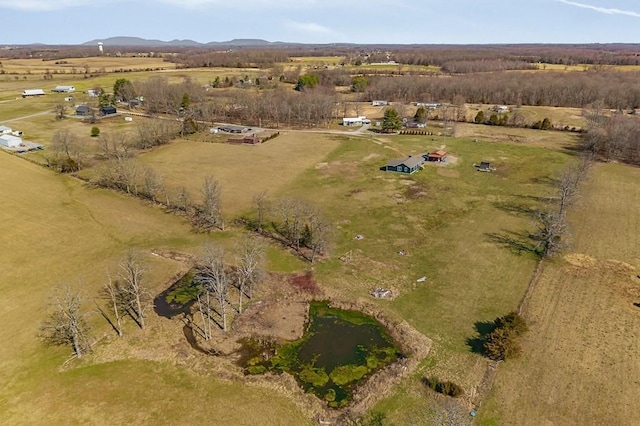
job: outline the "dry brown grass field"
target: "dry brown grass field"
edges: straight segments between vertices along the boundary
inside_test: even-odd
[[[175,69],[175,64],[163,60],[163,58],[139,57],[129,56],[117,57],[104,56],[100,57],[69,58],[54,60],[30,59],[2,59],[2,69],[9,74],[44,74],[47,70],[54,74],[58,73],[63,74],[82,74],[87,70],[91,73],[103,69],[107,72],[115,72],[128,69],[139,70],[144,70],[148,68],[157,69]],[[78,75],[77,78],[82,78],[82,75]]]
[[[169,187],[185,186],[197,198],[204,178],[210,175],[221,183],[223,210],[232,216],[250,208],[253,196],[263,191],[277,192],[294,181],[304,171],[313,167],[340,143],[333,138],[324,135],[294,132],[284,133],[266,143],[257,146],[231,145],[224,143],[211,143],[180,140],[141,156],[140,161],[164,176]]]
[[[559,131],[544,131],[521,128],[514,128],[495,126],[481,125],[466,123],[455,123],[455,135],[458,137],[471,138],[481,140],[487,140],[531,146],[545,147],[552,149],[574,148],[578,140],[578,135],[575,133]]]
[[[576,206],[570,218],[574,247],[562,258],[546,263],[524,315],[530,323],[530,332],[524,339],[522,359],[507,362],[500,367],[491,398],[485,406],[481,424],[556,425],[584,424],[595,425],[607,424],[626,425],[637,424],[637,399],[640,392],[640,361],[640,307],[633,304],[640,302],[640,222],[637,212],[640,201],[640,169],[614,164],[599,164],[594,169],[591,179],[583,186],[580,204]]]

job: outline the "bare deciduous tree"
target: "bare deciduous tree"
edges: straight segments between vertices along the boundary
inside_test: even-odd
[[[209,245],[207,245],[196,274],[195,279],[203,288],[207,292],[214,297],[218,307],[221,319],[223,331],[227,332],[227,309],[228,301],[227,299],[229,287],[229,278],[225,267],[224,260],[225,254],[223,249]],[[211,316],[206,321],[212,321]]]
[[[109,316],[96,302],[99,313],[107,320],[119,337],[123,336],[122,320],[126,310],[124,292],[120,283],[113,281],[110,274],[108,274],[108,282],[104,284],[100,294],[106,299],[108,308],[113,314],[113,321]]]
[[[328,248],[330,232],[331,228],[329,223],[323,216],[317,208],[309,206],[307,210],[307,222],[305,226],[305,245],[311,249],[310,262],[314,263],[317,255],[325,253]]]
[[[178,193],[177,197],[178,201],[178,207],[186,213],[188,214],[191,206],[191,197],[189,192],[187,188],[183,186],[178,188]]]
[[[211,177],[206,177],[201,190],[203,201],[199,207],[197,217],[199,226],[205,229],[210,229],[214,227],[217,227],[223,230],[225,225],[221,210],[221,199],[220,192],[221,192],[219,183]]]
[[[153,169],[149,168],[145,168],[143,176],[144,192],[147,197],[151,200],[155,202],[157,201],[159,195],[165,190],[164,181],[161,176],[156,173]]]
[[[64,173],[80,171],[81,161],[81,154],[76,135],[68,130],[59,130],[54,133],[51,146],[53,154],[53,157],[47,159],[49,166],[54,168]]]
[[[262,265],[264,258],[264,247],[256,237],[248,236],[243,239],[239,251],[239,255],[237,259],[237,285],[239,296],[239,305],[238,309],[239,313],[243,313],[243,299],[245,296],[250,298],[257,283],[264,271]]]
[[[140,252],[130,251],[126,255],[121,261],[119,265],[119,274],[122,284],[122,290],[121,294],[127,310],[142,329],[145,327],[145,312],[150,295],[143,283],[144,268],[142,264]]]
[[[256,211],[257,218],[256,219],[256,230],[261,233],[265,218],[268,208],[268,191],[263,191],[253,196],[253,201]]]
[[[86,321],[85,316],[82,312],[82,306],[84,302],[83,297],[79,291],[73,289],[69,286],[65,286],[57,289],[50,304],[53,311],[48,318],[42,325],[40,329],[40,335],[48,344],[57,345],[70,345],[78,358],[82,357],[90,348],[88,341],[88,336],[89,328]]]

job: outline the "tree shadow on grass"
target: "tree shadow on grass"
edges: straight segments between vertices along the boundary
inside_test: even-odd
[[[469,348],[471,352],[476,353],[482,355],[484,354],[484,343],[488,334],[495,330],[495,325],[493,321],[477,321],[474,325],[476,332],[476,336],[471,338],[467,339],[466,343]]]
[[[532,217],[534,217],[539,210],[529,205],[524,203],[510,202],[496,202],[492,204],[496,208],[505,212],[510,213]]]
[[[503,233],[484,233],[485,237],[495,244],[508,248],[515,254],[532,253],[536,254],[535,246],[531,244],[530,238],[529,234],[510,231],[503,231]]]

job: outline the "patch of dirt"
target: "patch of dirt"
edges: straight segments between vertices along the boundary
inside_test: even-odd
[[[596,266],[598,262],[597,259],[585,254],[575,253],[571,253],[564,256],[565,261],[566,261],[572,265],[583,268],[592,268]]]
[[[373,159],[381,157],[379,156],[381,155],[376,153],[372,153],[366,156],[360,161],[365,162],[366,162]]]
[[[428,195],[429,189],[429,185],[425,183],[418,182],[414,182],[414,184],[408,187],[406,193],[406,197],[409,199],[417,199],[422,198]]]
[[[308,319],[308,303],[304,301],[283,301],[279,302],[273,301],[258,302],[249,306],[242,315],[239,316],[234,323],[234,330],[239,333],[249,335],[254,334],[273,337],[280,340],[295,340],[301,338],[304,332],[304,326]]]

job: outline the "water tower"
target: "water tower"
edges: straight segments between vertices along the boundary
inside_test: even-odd
[[[103,42],[98,42],[98,48],[101,55],[103,54]]]

